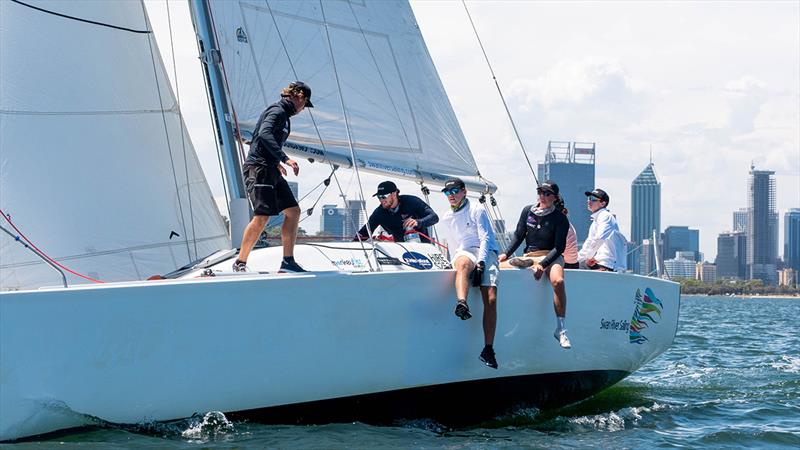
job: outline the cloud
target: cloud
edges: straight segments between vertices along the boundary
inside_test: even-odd
[[[728,82],[725,86],[724,92],[729,104],[728,127],[735,133],[747,133],[752,132],[755,128],[755,122],[761,110],[763,104],[768,100],[768,96],[765,83],[751,76],[744,76],[744,77]]]

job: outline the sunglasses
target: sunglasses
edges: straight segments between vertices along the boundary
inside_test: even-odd
[[[447,190],[443,191],[444,195],[448,196],[452,196],[458,194],[461,190],[461,188],[454,188]]]
[[[381,194],[376,197],[380,200],[384,200],[388,198],[391,194]]]
[[[587,196],[587,201],[591,203],[595,202],[599,202],[600,200],[594,197],[590,196],[588,198]]]
[[[539,195],[548,196],[552,196],[555,195],[551,192],[550,191],[538,190],[537,193]]]

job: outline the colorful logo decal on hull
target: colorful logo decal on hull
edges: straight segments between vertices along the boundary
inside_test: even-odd
[[[629,334],[630,343],[642,344],[648,340],[642,333],[650,324],[658,323],[657,319],[661,319],[661,313],[663,306],[660,300],[658,299],[650,288],[646,288],[643,296],[638,288],[636,294],[635,310],[630,323]]]

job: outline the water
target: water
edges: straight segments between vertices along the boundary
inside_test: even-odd
[[[50,448],[64,443],[67,447],[105,449],[124,448],[183,449],[206,448],[493,448],[642,448],[665,447],[708,448],[750,447],[755,448],[800,448],[800,336],[796,322],[800,309],[800,299],[755,299],[689,296],[683,298],[678,334],[671,349],[624,381],[587,401],[554,411],[520,410],[509,416],[468,429],[449,429],[429,420],[408,421],[392,427],[377,427],[359,423],[316,426],[270,426],[248,423],[232,423],[220,413],[211,413],[168,424],[153,424],[125,429],[113,427],[83,430],[41,441],[15,444],[15,448]]]

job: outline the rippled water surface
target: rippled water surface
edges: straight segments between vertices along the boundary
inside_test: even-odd
[[[82,430],[43,441],[14,444],[14,448],[50,448],[54,446],[104,449],[121,448],[425,448],[628,448],[677,447],[695,448],[766,447],[800,448],[800,328],[796,322],[800,313],[800,299],[757,299],[689,296],[683,298],[678,334],[670,350],[619,384],[584,402],[554,411],[523,410],[477,427],[466,429],[449,429],[431,421],[422,420],[399,423],[393,427],[377,427],[359,423],[316,426],[276,426],[231,422],[219,413],[210,413],[174,423],[149,425],[130,429],[108,428]]]

